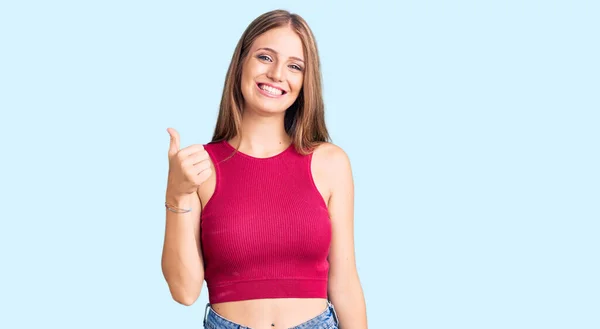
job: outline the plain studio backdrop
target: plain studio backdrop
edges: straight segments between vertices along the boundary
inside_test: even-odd
[[[180,130],[182,146],[208,142],[213,132],[225,74],[238,38],[252,19],[270,9],[283,8],[303,15],[315,32],[322,61],[327,122],[334,142],[345,149],[352,161],[356,187],[355,236],[358,267],[367,302],[370,328],[600,328],[600,174],[600,50],[600,11],[596,1],[363,1],[359,2],[293,1],[3,1],[0,5],[0,131],[1,139],[0,328],[200,328],[208,291],[190,308],[177,304],[171,298],[160,267],[165,217],[164,200],[167,172],[168,126]]]

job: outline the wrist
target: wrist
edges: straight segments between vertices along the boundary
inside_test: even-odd
[[[194,209],[189,205],[191,205],[191,201],[186,201],[186,198],[176,198],[172,199],[166,198],[165,204],[165,208],[169,211],[175,213],[182,214],[191,212]]]
[[[192,205],[194,195],[192,194],[194,193],[179,193],[172,191],[167,191],[165,199],[165,202],[173,206],[181,208],[187,208]]]

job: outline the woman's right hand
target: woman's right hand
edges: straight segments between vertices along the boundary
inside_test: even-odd
[[[198,187],[209,178],[212,173],[211,167],[210,158],[207,152],[201,144],[195,144],[180,150],[180,141],[178,132],[172,128],[168,128],[167,130],[171,138],[168,154],[169,162],[169,170],[167,188],[167,193],[173,197],[182,197],[196,192]]]

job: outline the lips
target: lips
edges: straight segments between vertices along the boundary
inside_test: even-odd
[[[286,94],[287,92],[284,90],[280,88],[270,84],[264,83],[257,83],[257,86],[262,93],[268,96],[275,97],[281,96]]]

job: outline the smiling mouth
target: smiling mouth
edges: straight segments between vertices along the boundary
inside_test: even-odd
[[[265,92],[266,93],[273,96],[280,96],[286,94],[286,91],[262,83],[258,83],[258,88]]]

